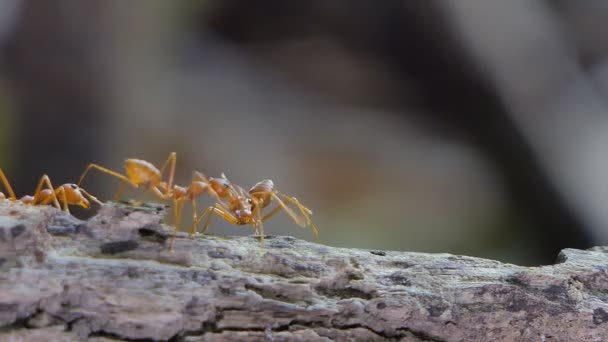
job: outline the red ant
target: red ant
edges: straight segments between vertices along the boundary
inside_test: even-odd
[[[140,159],[126,159],[125,162],[126,175],[124,175],[112,170],[93,163],[88,165],[80,177],[78,184],[79,186],[88,172],[92,169],[97,169],[97,170],[122,180],[115,197],[119,198],[125,182],[136,188],[143,187],[147,190],[149,190],[159,198],[163,200],[171,199],[170,191],[173,186],[173,180],[175,171],[176,157],[176,153],[172,151],[160,170],[151,163]],[[170,165],[169,178],[167,183],[162,180],[163,172],[168,165]]]
[[[193,179],[192,183],[187,187],[178,186],[173,184],[176,164],[176,153],[172,151],[160,170],[152,164],[144,160],[138,159],[126,159],[125,162],[126,175],[92,163],[88,165],[81,176],[78,185],[82,182],[87,173],[92,169],[96,169],[102,172],[118,178],[122,181],[116,194],[116,198],[119,198],[123,187],[126,182],[136,188],[143,187],[150,191],[159,198],[163,200],[173,200],[174,204],[175,224],[175,230],[178,231],[180,226],[183,204],[187,200],[191,201],[194,213],[194,220],[196,220],[196,198],[208,190],[207,183]],[[167,182],[163,181],[163,173],[167,166],[169,166],[169,176]]]
[[[10,201],[17,201],[31,205],[46,205],[52,202],[57,209],[61,209],[60,203],[63,203],[63,210],[69,213],[69,205],[75,205],[86,209],[90,208],[90,203],[88,199],[100,205],[102,204],[99,200],[75,184],[67,183],[55,188],[53,186],[48,175],[43,175],[40,179],[33,195],[26,195],[18,200],[2,169],[0,169],[0,179],[9,196]],[[0,191],[0,199],[6,199],[6,196]],[[43,189],[44,184],[47,188]]]
[[[264,180],[257,183],[248,191],[235,184],[231,184],[223,173],[221,178],[210,178],[207,181],[202,174],[199,174],[209,186],[211,191],[208,191],[217,198],[218,202],[213,206],[208,207],[195,222],[197,225],[207,214],[208,216],[204,226],[203,233],[206,232],[211,221],[211,215],[214,213],[221,217],[230,223],[237,225],[251,225],[254,230],[254,234],[260,236],[261,246],[264,247],[264,237],[263,222],[269,219],[282,209],[299,225],[303,227],[309,226],[316,238],[318,238],[318,231],[311,219],[312,211],[300,203],[295,197],[291,197],[280,193],[274,189],[274,184],[272,180]],[[273,200],[277,202],[277,206],[262,217],[262,209],[268,206]],[[297,215],[287,206],[283,200],[289,203],[296,205],[304,218]]]

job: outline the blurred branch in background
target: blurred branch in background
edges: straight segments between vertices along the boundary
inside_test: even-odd
[[[12,147],[17,167],[11,178],[16,188],[23,192],[30,191],[41,174],[46,173],[58,183],[72,181],[87,162],[99,154],[104,147],[103,142],[111,137],[106,136],[104,106],[103,56],[100,43],[100,19],[104,14],[104,1],[88,1],[60,0],[55,2],[23,1],[16,26],[5,47],[4,58],[6,73],[10,82],[11,91],[14,95],[16,124]]]
[[[596,28],[585,26],[586,6],[565,1],[501,4],[472,1],[439,2],[391,0],[379,2],[368,0],[287,2],[279,0],[165,1],[57,1],[52,4],[23,0],[14,29],[3,47],[2,74],[8,75],[9,102],[15,104],[12,152],[17,158],[14,173],[18,188],[27,191],[44,171],[54,178],[73,181],[88,161],[121,170],[123,158],[136,157],[159,163],[170,151],[178,151],[178,182],[187,183],[193,169],[215,177],[225,171],[232,181],[247,187],[262,179],[271,178],[281,191],[295,195],[314,210],[323,243],[342,246],[465,253],[522,263],[549,263],[561,248],[606,243],[602,157],[604,122],[605,75],[605,49]],[[115,182],[99,174],[85,185],[102,198],[112,195]],[[294,230],[287,217],[276,216],[267,232],[303,236],[308,232]],[[249,233],[230,226],[214,226],[214,234]],[[590,78],[578,59],[596,72]]]

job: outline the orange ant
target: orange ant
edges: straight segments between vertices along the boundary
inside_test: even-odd
[[[194,213],[194,218],[196,221],[196,198],[205,192],[208,187],[206,183],[193,179],[191,185],[187,187],[178,186],[173,184],[176,164],[176,153],[172,151],[160,170],[150,163],[144,160],[138,159],[126,159],[125,162],[126,175],[92,163],[88,165],[81,176],[78,185],[82,182],[87,173],[92,169],[94,169],[118,178],[122,181],[117,192],[115,197],[119,198],[120,194],[125,183],[130,183],[134,188],[144,187],[162,200],[173,200],[174,205],[175,225],[175,230],[178,231],[180,227],[183,204],[186,200],[191,201]],[[169,166],[169,176],[167,182],[163,181],[163,173],[167,166]]]
[[[264,180],[257,183],[248,191],[235,184],[231,184],[223,173],[221,178],[210,178],[205,181],[209,186],[213,195],[219,200],[214,206],[208,207],[195,222],[197,225],[207,214],[208,216],[204,226],[203,233],[207,231],[213,212],[230,223],[237,225],[251,225],[255,235],[260,235],[261,246],[264,247],[264,236],[263,223],[282,209],[299,225],[303,227],[309,226],[316,238],[318,238],[318,231],[310,218],[312,211],[300,203],[295,197],[291,197],[280,193],[274,189],[274,184],[272,180]],[[279,204],[275,208],[263,216],[261,213],[263,208],[267,207],[274,200]],[[284,201],[296,205],[300,211],[304,219],[297,215],[286,205]]]
[[[48,175],[43,175],[40,179],[33,195],[26,195],[19,199],[17,199],[15,194],[2,169],[0,169],[0,179],[9,196],[10,201],[17,201],[31,205],[46,205],[52,202],[57,209],[61,209],[60,201],[63,205],[63,210],[69,213],[69,205],[75,205],[86,209],[90,208],[90,204],[89,199],[94,202],[100,205],[102,204],[99,200],[75,184],[67,183],[55,188],[53,186]],[[6,199],[6,196],[0,191],[0,199]],[[47,188],[43,189],[44,184]]]
[[[112,170],[93,163],[88,165],[80,177],[78,184],[79,186],[88,172],[92,169],[96,169],[99,171],[120,179],[122,181],[115,196],[119,199],[124,183],[128,183],[136,188],[143,187],[147,190],[149,190],[159,198],[165,200],[172,198],[170,192],[173,186],[173,182],[176,162],[176,153],[172,151],[160,170],[151,163],[140,159],[126,159],[125,162],[126,175],[124,175]],[[168,165],[170,165],[169,178],[167,183],[162,180],[163,172]]]

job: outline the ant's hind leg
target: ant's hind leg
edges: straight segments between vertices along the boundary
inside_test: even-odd
[[[211,217],[213,213],[214,213],[221,217],[230,223],[235,225],[239,225],[239,220],[227,211],[222,208],[221,205],[216,204],[216,206],[212,206],[208,207],[198,219],[198,224],[203,219],[205,215],[209,215],[204,226],[203,232],[204,234],[207,230],[211,221]]]
[[[33,195],[34,198],[31,204],[35,205],[40,203],[42,204],[46,204],[49,202],[48,198],[40,198],[40,195],[43,189],[43,184],[49,189],[51,193],[51,197],[53,201],[53,204],[56,208],[61,210],[61,207],[59,203],[53,186],[48,175],[43,175],[40,179]]]
[[[172,189],[176,165],[176,152],[171,152],[166,160],[160,170],[161,176],[168,164],[169,166],[170,164],[169,173],[169,179],[167,183],[167,189]]]
[[[264,248],[264,242],[265,236],[262,218],[261,215],[261,205],[257,205],[255,211],[255,215],[257,223],[255,226],[256,233],[258,233],[260,237],[260,243],[262,248]]]
[[[79,187],[82,182],[84,178],[91,169],[95,169],[103,173],[105,173],[112,176],[122,180],[124,183],[125,181],[137,189],[138,185],[128,178],[128,177],[110,169],[92,163],[87,166],[82,174],[79,179],[79,181],[77,184]]]
[[[191,234],[194,234],[197,230],[197,223],[198,219],[197,214],[197,205],[196,200],[192,199],[191,202],[192,211],[193,215],[192,222],[191,230]]]
[[[0,180],[1,180],[4,187],[8,193],[10,199],[14,201],[17,200],[16,196],[2,169],[0,167]]]

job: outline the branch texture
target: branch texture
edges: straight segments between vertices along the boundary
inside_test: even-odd
[[[335,248],[286,237],[268,236],[264,250],[255,237],[189,236],[179,232],[172,252],[169,247],[173,229],[162,224],[166,208],[152,205],[134,206],[107,204],[90,220],[84,222],[48,206],[33,207],[7,201],[0,201],[0,340],[92,341],[139,340],[210,341],[236,340],[305,341],[603,341],[608,335],[608,256],[602,247],[586,251],[567,249],[561,252],[555,265],[538,267],[522,267],[483,259],[445,254],[412,253]]]

